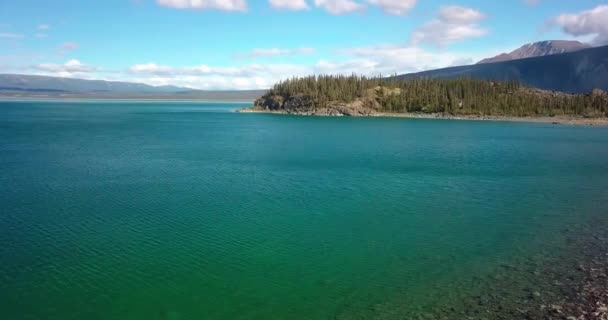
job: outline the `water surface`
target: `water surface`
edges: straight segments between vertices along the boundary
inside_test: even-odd
[[[608,203],[608,128],[525,123],[376,118],[323,118],[231,113],[239,104],[140,102],[0,102],[0,311],[4,319],[305,319],[402,318],[409,313],[449,301],[466,292],[471,280],[512,259],[557,248],[562,241],[559,230],[600,212]]]

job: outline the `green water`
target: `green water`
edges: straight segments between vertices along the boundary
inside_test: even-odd
[[[404,319],[411,312],[442,304],[467,290],[467,282],[516,257],[552,249],[560,242],[559,231],[577,221],[605,212],[608,199],[608,128],[498,122],[386,119],[321,118],[231,113],[239,104],[52,102],[0,102],[0,319],[294,319]]]

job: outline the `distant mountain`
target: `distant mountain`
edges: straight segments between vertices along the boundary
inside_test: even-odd
[[[191,91],[191,89],[183,88],[172,86],[154,86],[138,83],[121,82],[98,80],[90,80],[32,75],[10,74],[0,74],[0,90],[5,91],[21,91],[42,92],[46,91],[51,92],[69,92],[73,93],[96,92],[130,93],[137,92],[155,93],[170,92]]]
[[[608,46],[602,46],[569,53],[549,55],[538,57],[498,62],[446,68],[415,73],[398,76],[398,78],[459,78],[463,77],[496,80],[516,80],[533,87],[549,90],[577,93],[589,92],[596,88],[608,91]]]
[[[154,86],[138,83],[78,79],[31,75],[9,74],[0,74],[0,97],[15,98],[58,98],[67,99],[71,98],[82,99],[154,99],[177,100],[199,100],[222,101],[251,101],[263,94],[266,90],[195,90],[187,88],[172,86]]]
[[[544,41],[527,44],[509,53],[503,53],[497,56],[479,61],[478,64],[490,63],[514,60],[535,57],[543,56],[573,52],[585,49],[591,48],[591,46],[577,41],[553,40]]]

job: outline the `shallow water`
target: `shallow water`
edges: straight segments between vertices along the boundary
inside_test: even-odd
[[[560,247],[560,230],[577,221],[602,213],[608,202],[608,128],[525,123],[374,118],[323,118],[231,113],[239,104],[141,102],[0,102],[0,311],[5,319],[292,319],[376,318],[397,319],[454,299],[467,290],[470,280],[514,259]]]

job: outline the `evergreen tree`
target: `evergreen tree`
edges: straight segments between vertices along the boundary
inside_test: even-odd
[[[303,95],[311,99],[313,108],[325,108],[336,103],[349,103],[359,99],[366,101],[373,99],[379,103],[382,112],[414,112],[443,113],[455,115],[539,116],[570,115],[604,117],[608,114],[608,95],[598,90],[586,95],[576,95],[539,90],[527,87],[515,81],[501,82],[466,78],[456,79],[405,79],[374,77],[370,78],[356,75],[346,76],[321,75],[289,79],[276,84],[264,97],[280,96],[285,100]]]

